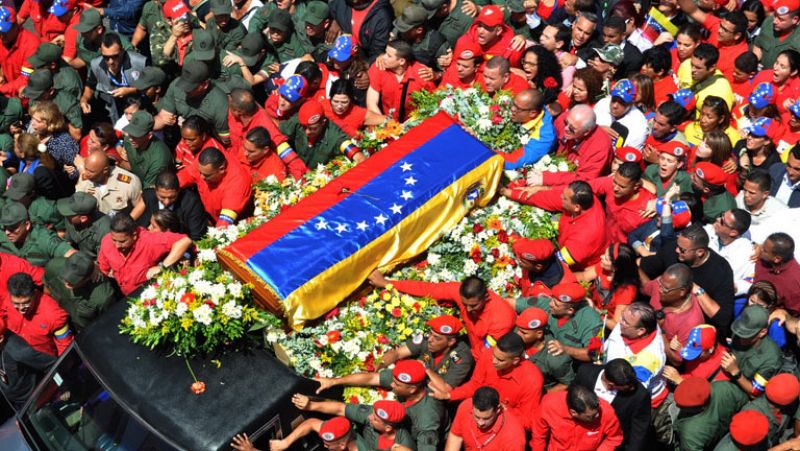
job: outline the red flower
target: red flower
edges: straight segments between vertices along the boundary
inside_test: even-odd
[[[216,307],[215,306],[215,303],[211,300],[205,300],[204,303],[205,304],[212,308]]]
[[[193,293],[186,293],[181,297],[180,302],[187,304],[190,304],[195,301],[196,297]]]
[[[493,113],[498,113],[501,111],[501,107],[498,105],[493,105],[490,107],[490,111]]]
[[[377,339],[378,343],[383,344],[389,344],[390,342],[390,340],[383,334],[379,334],[377,337]]]
[[[180,273],[181,276],[186,276],[188,272],[189,271],[185,268],[182,268],[184,269],[181,269],[179,273]]]
[[[195,381],[191,386],[191,388],[192,392],[198,395],[201,394],[205,391],[205,384],[201,381]]]
[[[329,344],[333,344],[341,339],[341,334],[338,330],[333,330],[326,333],[328,340]]]
[[[368,372],[372,372],[376,369],[374,364],[375,358],[373,354],[369,354],[365,361],[365,368]]]
[[[391,314],[393,316],[397,318],[401,317],[402,315],[402,311],[400,308],[396,307],[392,309]]]
[[[428,267],[429,265],[429,264],[426,258],[425,260],[424,260],[417,264],[417,268],[420,269],[424,269]]]
[[[417,312],[419,312],[421,309],[421,305],[417,302],[415,302],[412,306],[413,309]]]
[[[366,303],[367,300],[365,296],[359,300],[359,305],[360,307],[364,307]]]
[[[470,258],[476,263],[480,263],[482,260],[482,256],[480,248],[478,246],[474,246],[470,253]]]
[[[492,117],[491,121],[493,125],[498,125],[502,124],[503,120],[502,116],[498,114],[496,114]]]
[[[336,317],[340,312],[339,308],[335,308],[326,314],[325,317],[326,320]]]
[[[500,254],[500,252],[498,248],[494,248],[491,250],[491,254],[496,258],[499,258]]]
[[[359,400],[357,396],[355,395],[351,395],[348,400],[348,403],[353,404],[359,404]]]
[[[473,233],[476,234],[477,234],[484,230],[484,227],[479,224],[481,223],[475,223],[473,226]]]
[[[543,82],[544,87],[549,89],[556,88],[558,85],[557,81],[551,76],[547,77]]]
[[[497,236],[499,241],[502,243],[508,243],[509,239],[509,237],[506,231],[504,230],[500,230],[502,231],[499,231]]]

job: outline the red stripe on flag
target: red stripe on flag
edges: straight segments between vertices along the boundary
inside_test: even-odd
[[[445,113],[441,112],[425,122],[425,127],[416,127],[404,135],[402,139],[391,143],[385,148],[353,168],[312,195],[302,200],[294,206],[282,212],[267,224],[250,233],[251,238],[245,242],[236,242],[225,249],[242,262],[246,262],[250,257],[291,231],[318,215],[356,191],[405,156],[412,152],[456,122]],[[255,233],[257,239],[252,239]]]

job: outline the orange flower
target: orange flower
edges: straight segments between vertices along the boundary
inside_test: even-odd
[[[487,227],[494,230],[502,230],[503,228],[502,221],[501,223],[500,219],[495,217],[496,218],[491,218],[487,223]]]
[[[198,395],[203,393],[205,390],[205,386],[204,382],[200,381],[195,381],[191,386],[191,388],[192,392]]]
[[[402,133],[402,128],[401,124],[394,120],[392,120],[388,122],[386,127],[388,131],[392,136],[396,136]]]

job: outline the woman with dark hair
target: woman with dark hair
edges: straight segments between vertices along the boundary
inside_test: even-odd
[[[720,130],[712,130],[707,133],[699,144],[691,149],[689,153],[687,167],[691,173],[699,162],[709,162],[721,167],[727,176],[726,187],[734,197],[738,192],[737,184],[738,174],[738,164],[737,160],[733,155],[733,147],[727,134]]]
[[[783,124],[789,121],[791,113],[788,108],[800,97],[800,53],[792,49],[788,49],[779,53],[773,65],[771,70],[762,70],[755,78],[752,85],[757,87],[759,83],[767,83],[771,84],[772,90],[772,98],[770,103],[776,105],[781,117]]]
[[[772,139],[778,138],[770,133],[772,128],[779,126],[775,120],[761,117],[757,119],[751,126],[746,129],[747,134],[745,138],[739,141],[733,150],[734,154],[739,156],[739,169],[737,183],[738,188],[742,187],[749,172],[755,169],[761,169],[767,171],[773,164],[782,162]]]
[[[554,53],[541,46],[532,46],[525,50],[521,59],[522,68],[526,79],[534,88],[539,90],[543,96],[543,103],[546,105],[557,101],[559,95],[562,87],[562,69]]]
[[[36,135],[22,132],[15,140],[14,152],[18,159],[17,173],[29,173],[33,176],[37,193],[51,200],[57,200],[71,195],[74,191],[74,185],[60,168]]]
[[[158,232],[168,232],[183,233],[183,228],[180,219],[176,213],[167,209],[160,209],[151,215],[150,222],[148,229],[149,231]]]
[[[564,111],[571,109],[574,105],[584,104],[593,107],[602,93],[604,81],[600,73],[590,67],[586,67],[576,70],[574,75],[572,85],[564,91],[559,94],[558,102]]]
[[[755,39],[759,34],[761,30],[761,26],[766,17],[766,13],[764,5],[760,0],[747,0],[741,5],[741,10],[747,19],[748,26],[747,27],[747,40],[748,44],[752,44]]]
[[[353,137],[362,129],[366,126],[378,125],[384,122],[385,116],[375,113],[355,104],[354,99],[354,89],[352,80],[344,79],[340,78],[332,83],[329,96],[330,101],[323,104],[327,117],[343,130],[348,136]]]
[[[672,64],[672,70],[674,74],[677,74],[681,64],[688,59],[690,59],[698,45],[702,42],[703,36],[701,27],[697,24],[693,23],[687,23],[679,29],[675,39],[676,46],[671,50]]]
[[[761,306],[769,312],[771,318],[768,331],[768,335],[783,349],[787,342],[787,334],[782,324],[786,317],[786,311],[782,309],[777,305],[778,297],[777,291],[774,285],[770,281],[762,280],[753,283],[748,290],[747,295],[744,299],[737,299],[734,308],[734,314],[737,318],[745,307],[754,305]]]
[[[655,116],[655,97],[653,79],[643,74],[636,74],[631,77],[631,81],[635,88],[634,104],[645,116],[649,121]]]
[[[684,132],[688,143],[695,146],[699,144],[707,133],[713,130],[718,130],[724,132],[729,138],[732,144],[737,143],[741,138],[739,132],[731,126],[731,113],[726,102],[722,98],[715,96],[707,96],[700,107],[700,114],[698,118],[687,126]]]
[[[193,162],[199,153],[205,148],[212,147],[226,153],[225,148],[213,137],[211,125],[203,118],[196,115],[191,115],[183,123],[180,130],[181,138],[175,149],[176,167],[180,170]]]
[[[612,243],[601,257],[600,262],[582,272],[576,273],[578,281],[589,281],[594,282],[592,289],[592,299],[594,306],[603,316],[606,328],[610,330],[614,328],[620,320],[624,311],[636,298],[640,281],[636,260],[638,256],[632,247],[624,243]]]
[[[100,122],[94,124],[87,135],[80,141],[80,147],[79,156],[85,158],[91,152],[100,151],[105,152],[107,156],[116,162],[120,160],[116,147],[121,138],[117,131],[113,128],[112,124],[105,122]],[[80,164],[76,162],[76,165],[80,166]]]

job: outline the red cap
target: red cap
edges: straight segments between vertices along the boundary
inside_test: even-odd
[[[619,159],[624,162],[631,162],[640,163],[642,160],[642,152],[636,148],[624,146],[615,150],[615,157]]]
[[[543,261],[552,257],[555,252],[555,248],[552,242],[547,239],[534,239],[520,238],[515,241],[512,246],[512,249],[518,258],[530,261]]]
[[[166,19],[176,19],[181,17],[187,14],[189,14],[190,10],[182,0],[167,0],[163,7],[163,13]]]
[[[383,420],[387,422],[396,424],[402,422],[406,414],[405,407],[400,402],[391,400],[380,400],[373,403],[373,408],[376,415]]]
[[[299,110],[298,115],[299,123],[303,126],[307,126],[319,122],[325,115],[323,107],[316,99],[311,99],[304,103]]]
[[[800,0],[778,0],[772,3],[772,9],[778,14],[783,15],[796,10],[800,9]]]
[[[586,291],[583,286],[576,282],[571,282],[567,283],[559,283],[552,288],[552,296],[561,302],[568,303],[577,303],[583,301],[586,296]]]
[[[481,23],[487,26],[492,27],[501,25],[504,21],[504,15],[502,9],[497,5],[487,5],[481,9],[479,14],[476,19],[476,22]]]
[[[728,4],[728,0],[714,0],[714,1],[718,6],[723,7]]]
[[[437,333],[443,335],[456,335],[463,329],[463,325],[459,319],[451,315],[442,315],[429,320],[427,323],[430,328]]]
[[[688,145],[685,144],[679,141],[670,141],[660,145],[656,148],[659,152],[668,154],[679,159],[685,159],[688,153]]]
[[[542,282],[537,280],[531,287],[527,294],[531,297],[545,296],[549,297],[553,297],[553,293],[551,289]]]
[[[777,405],[784,406],[791,404],[799,398],[800,394],[800,383],[794,375],[789,373],[782,373],[773,377],[768,381],[765,392],[767,399]]]
[[[683,380],[677,387],[674,393],[674,399],[678,407],[684,408],[699,407],[705,405],[710,396],[711,390],[711,384],[705,378],[697,377],[690,377]]]
[[[426,371],[424,365],[418,360],[406,359],[408,360],[402,360],[397,362],[392,372],[393,376],[399,381],[408,384],[419,384],[425,381],[426,377]]]
[[[721,186],[725,185],[727,179],[727,175],[720,166],[709,162],[698,162],[695,167],[695,172],[699,178],[700,178],[705,182],[712,185]]]
[[[730,431],[731,437],[735,443],[741,446],[751,446],[759,444],[768,436],[769,430],[769,423],[767,418],[760,412],[753,410],[745,410],[736,414],[732,419],[730,426]]]
[[[323,441],[330,442],[337,440],[347,435],[351,429],[351,423],[346,417],[338,416],[326,421],[322,424],[318,433],[320,437]]]
[[[543,309],[535,307],[531,307],[524,310],[517,318],[515,323],[517,327],[525,329],[539,329],[544,327],[548,324],[549,317],[548,313]]]
[[[454,55],[456,59],[470,59],[482,56],[483,52],[478,43],[469,39],[465,39],[461,40],[458,40],[454,51]]]

